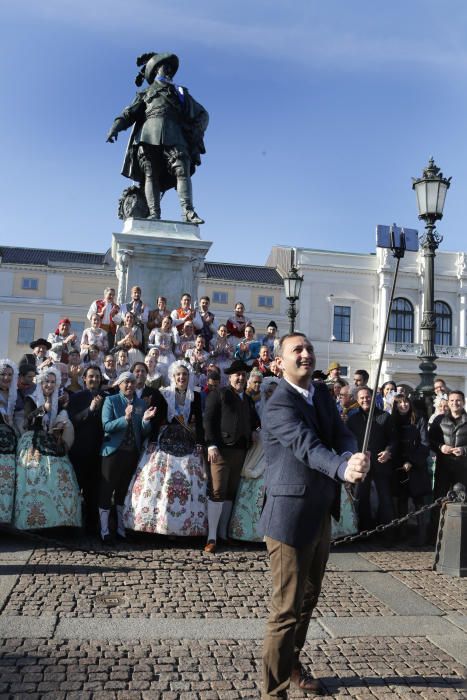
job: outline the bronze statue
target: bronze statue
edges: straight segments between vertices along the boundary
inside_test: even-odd
[[[160,219],[161,213],[160,205],[161,195],[170,188],[176,187],[184,219],[187,223],[200,224],[205,222],[196,213],[193,206],[191,176],[201,161],[200,155],[205,153],[203,137],[208,124],[209,116],[206,110],[192,98],[187,89],[173,83],[173,78],[178,69],[180,59],[173,53],[146,53],[136,59],[140,70],[135,80],[138,87],[146,80],[148,87],[137,94],[135,100],[114,121],[106,140],[112,144],[117,138],[118,133],[133,125],[122,170],[123,175],[140,183],[143,188],[149,214],[148,219]],[[120,211],[129,211],[120,205]]]

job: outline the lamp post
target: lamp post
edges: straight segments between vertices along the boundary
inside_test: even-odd
[[[427,402],[432,399],[436,366],[435,362],[436,358],[434,343],[436,323],[434,309],[434,260],[436,251],[444,238],[435,230],[436,221],[442,219],[446,193],[450,185],[451,177],[446,179],[431,157],[428,165],[424,170],[421,178],[412,178],[413,182],[412,187],[416,193],[419,214],[419,218],[425,222],[425,233],[419,238],[425,262],[423,315],[421,325],[422,352],[419,356],[420,362],[420,382],[416,389],[419,395],[424,397]]]
[[[292,266],[287,276],[283,278],[285,293],[285,295],[289,303],[288,315],[289,319],[289,332],[293,333],[295,329],[295,319],[297,315],[296,306],[295,306],[300,296],[300,292],[304,277],[299,274],[292,261]]]

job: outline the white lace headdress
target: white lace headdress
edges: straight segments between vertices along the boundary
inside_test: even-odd
[[[190,364],[183,360],[177,360],[170,365],[168,371],[170,386],[160,390],[166,400],[168,408],[168,421],[170,422],[177,414],[175,398],[176,390],[175,375],[177,370],[181,367],[185,368],[188,373],[188,383],[186,392],[184,405],[182,409],[182,413],[185,423],[188,424],[191,408],[191,404],[194,397],[194,376]]]
[[[18,369],[16,363],[7,358],[2,358],[0,361],[0,372],[9,367],[13,371],[13,375],[11,383],[9,387],[8,394],[7,405],[5,409],[0,408],[0,412],[5,413],[9,416],[12,417],[15,409],[17,397]]]
[[[52,408],[49,414],[48,424],[52,426],[57,416],[58,410],[58,397],[61,380],[61,373],[57,368],[52,366],[42,370],[36,378],[36,388],[31,398],[32,398],[38,407],[42,406],[44,404],[45,400],[43,392],[42,385],[48,375],[53,374],[56,378],[56,385],[53,393],[51,399]]]

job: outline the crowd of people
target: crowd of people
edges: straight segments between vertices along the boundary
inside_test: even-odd
[[[206,295],[193,304],[189,294],[182,294],[179,307],[170,311],[162,295],[152,308],[142,300],[140,287],[133,287],[129,302],[117,305],[113,288],[106,289],[102,298],[92,302],[87,317],[90,323],[80,338],[72,331],[70,320],[63,317],[46,338],[36,338],[18,364],[6,358],[0,361],[0,521],[23,530],[64,526],[83,527],[109,545],[126,539],[131,530],[170,536],[206,537],[205,552],[214,553],[219,542],[263,540],[257,528],[264,502],[265,457],[261,439],[261,419],[266,405],[282,378],[282,361],[276,323],[271,320],[264,335],[258,336],[241,302],[236,304],[232,316],[220,322],[210,310],[210,300]],[[448,390],[443,380],[436,378],[434,413],[428,423],[407,388],[388,381],[378,389],[369,445],[372,465],[355,501],[351,489],[342,483],[340,520],[333,523],[333,534],[339,536],[389,521],[443,494],[457,481],[466,482],[467,456],[467,418],[462,391]],[[352,383],[341,377],[339,362],[332,362],[326,370],[313,372],[312,382],[326,385],[337,413],[362,447],[373,389],[366,370],[355,371]],[[414,544],[425,544],[429,536],[429,518],[420,517],[416,525]],[[408,536],[402,528],[385,536],[386,545]]]

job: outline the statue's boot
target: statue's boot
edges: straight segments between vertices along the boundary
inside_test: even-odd
[[[177,193],[179,197],[182,213],[184,218],[187,223],[198,224],[202,224],[206,222],[195,212],[193,204],[191,178],[188,176],[179,176],[177,178]]]
[[[146,201],[148,206],[149,212],[148,220],[158,220],[161,218],[160,197],[160,190],[155,184],[151,177],[146,176],[144,189]]]

